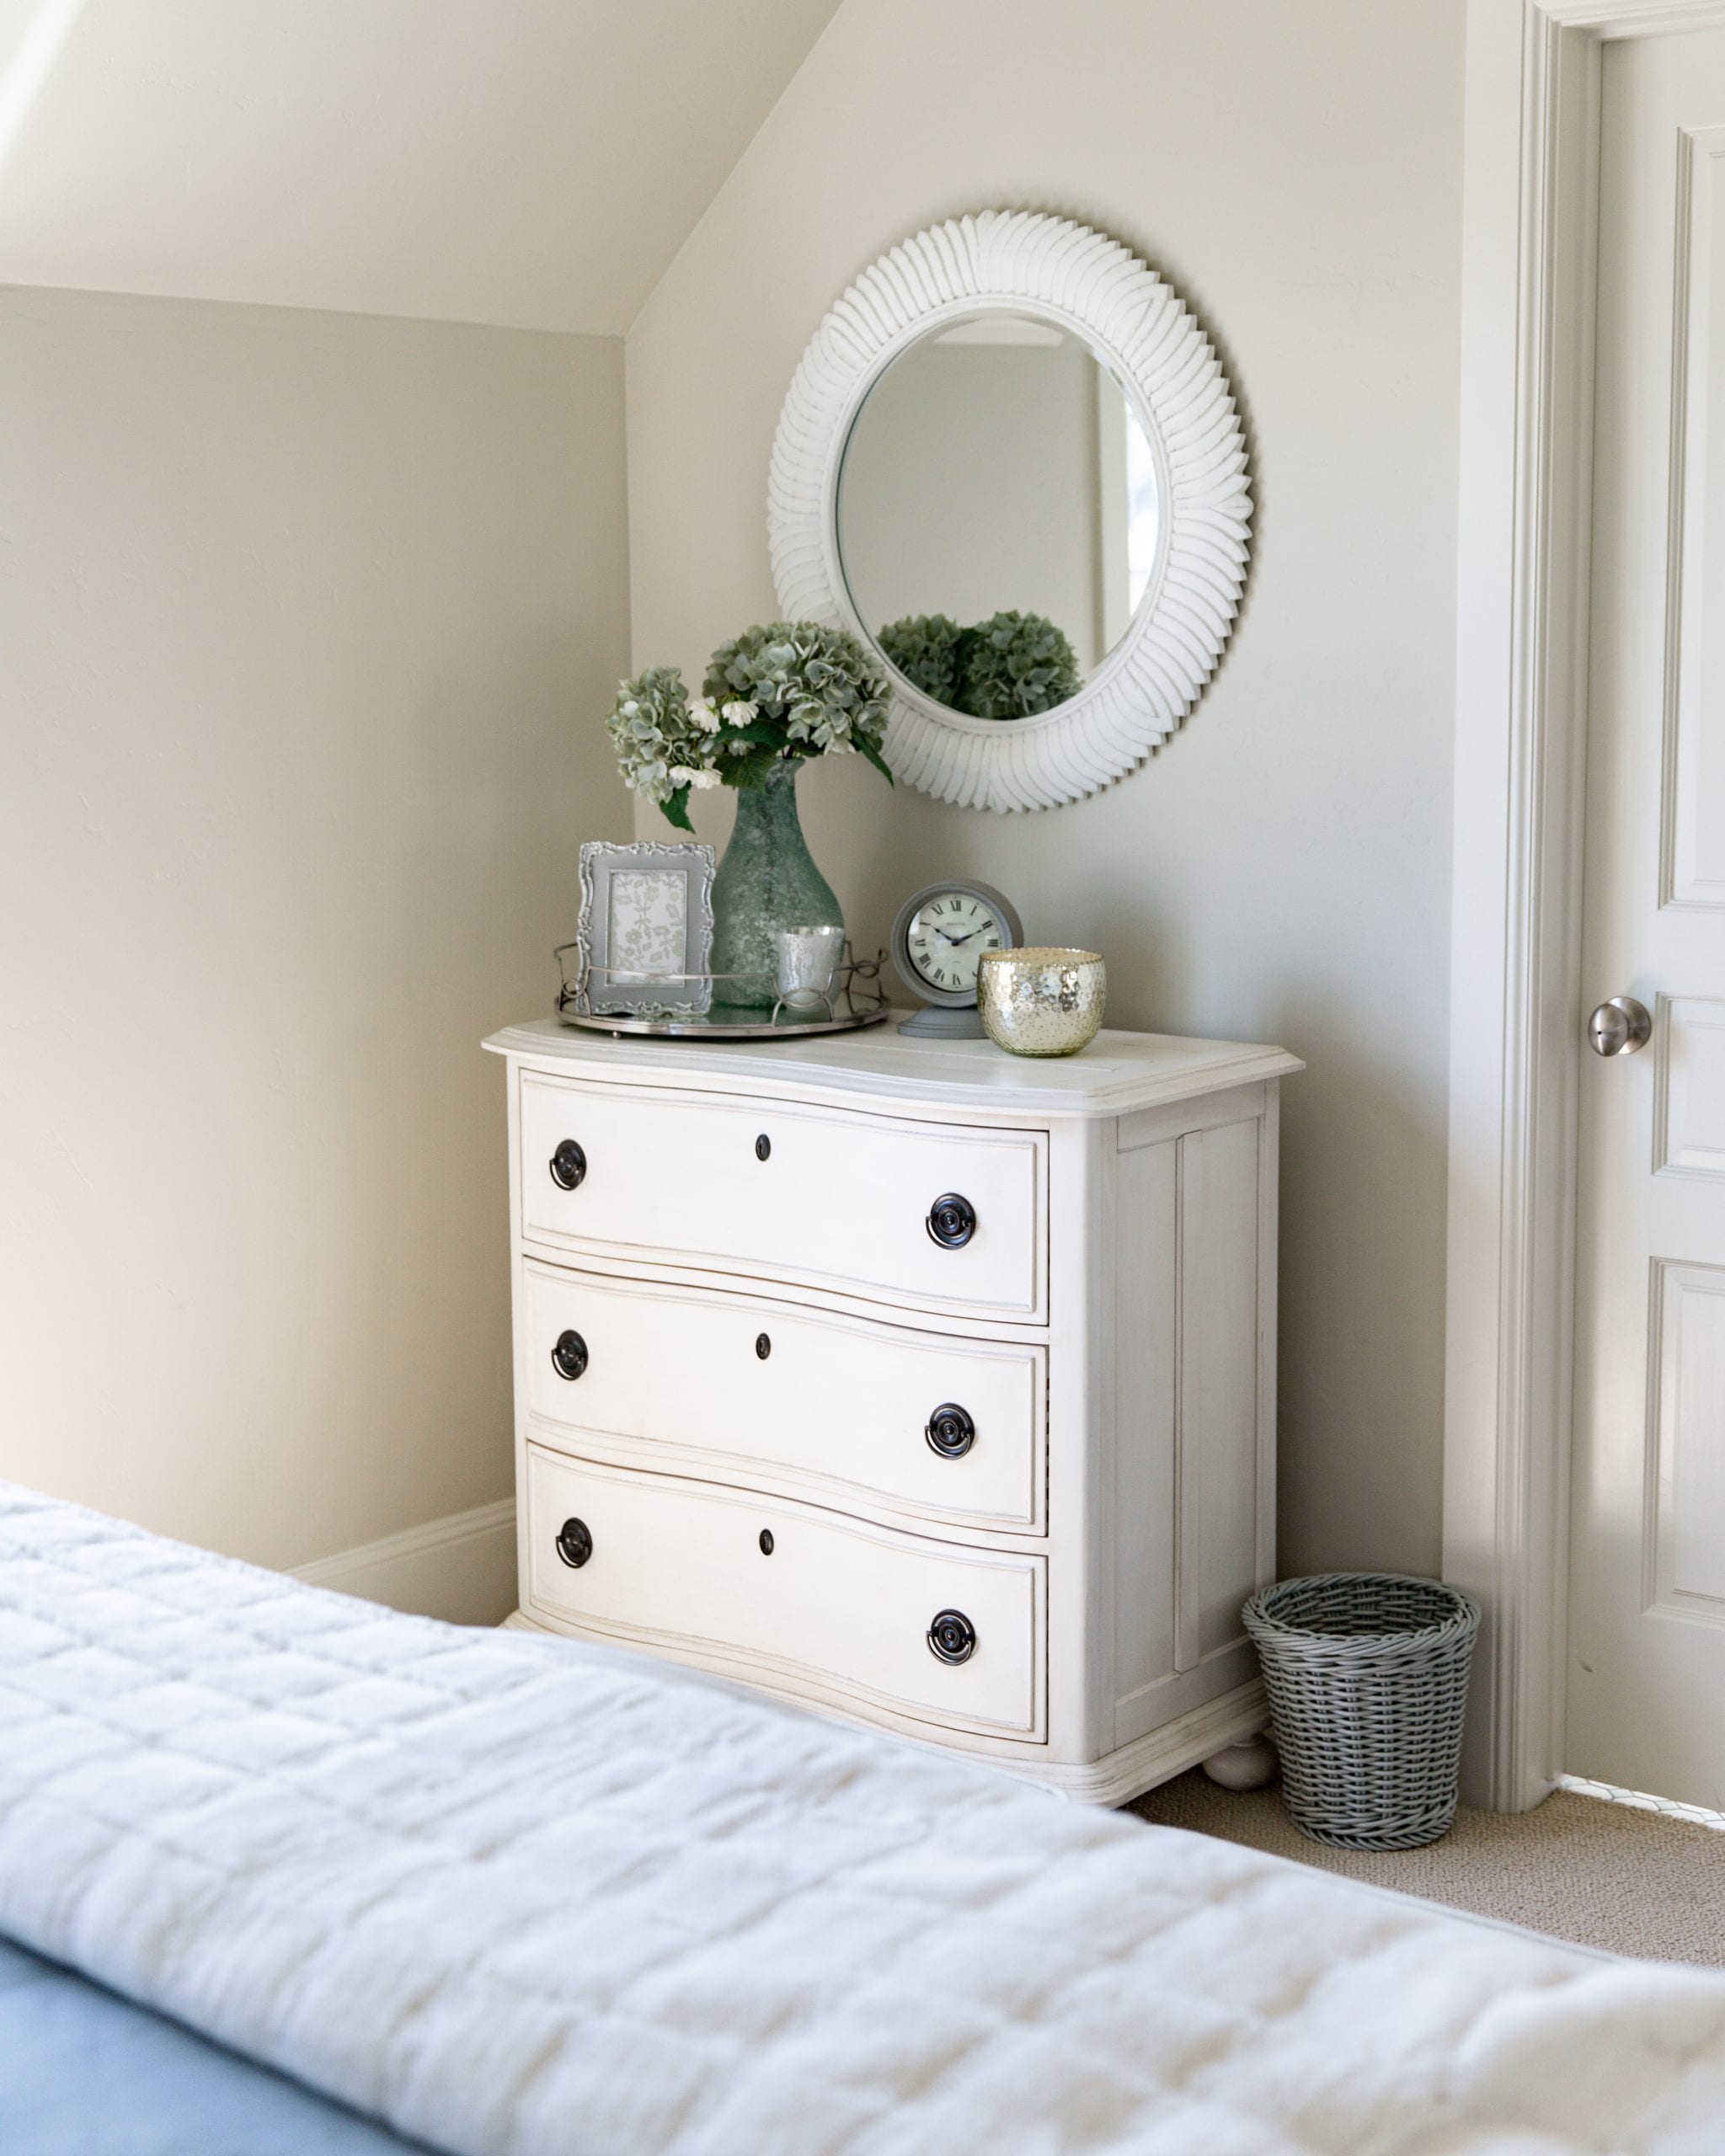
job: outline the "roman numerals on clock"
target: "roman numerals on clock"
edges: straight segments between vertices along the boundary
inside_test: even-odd
[[[930,986],[950,991],[974,990],[978,959],[984,950],[1001,947],[1002,941],[994,909],[980,899],[962,891],[927,900],[910,922],[906,941],[909,958],[917,975]]]
[[[979,960],[986,951],[1017,946],[1023,941],[1020,924],[1007,902],[988,886],[957,883],[931,886],[905,902],[894,929],[894,958],[899,971],[927,1002],[955,1014],[975,1007]],[[934,1027],[907,1021],[912,1030],[942,1031],[954,1038],[966,1038],[965,1027]]]

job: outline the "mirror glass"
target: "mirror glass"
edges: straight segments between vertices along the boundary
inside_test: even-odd
[[[1156,556],[1159,507],[1155,460],[1134,403],[1081,335],[1032,315],[993,308],[940,326],[905,348],[873,383],[854,422],[841,462],[836,507],[840,558],[853,606],[879,649],[907,680],[946,707],[987,719],[1013,720],[1054,707],[1076,694],[1123,635],[1146,591]]]

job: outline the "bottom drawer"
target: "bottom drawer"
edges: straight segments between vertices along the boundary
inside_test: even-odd
[[[528,1604],[546,1615],[697,1658],[757,1665],[764,1678],[793,1675],[808,1687],[959,1730],[1043,1739],[1045,1558],[969,1548],[884,1529],[823,1510],[654,1475],[591,1465],[528,1446]]]

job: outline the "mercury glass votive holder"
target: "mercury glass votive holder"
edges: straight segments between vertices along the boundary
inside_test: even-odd
[[[835,978],[842,956],[845,932],[841,926],[820,925],[780,928],[775,934],[775,985],[779,1002],[788,1010],[803,1013],[823,1006],[830,1017]]]
[[[1090,1043],[1101,1027],[1106,998],[1106,968],[1100,955],[1083,950],[1048,947],[1025,947],[986,952],[980,958],[977,978],[979,1013],[989,1038],[1001,1049],[1024,1057],[1060,1057],[1076,1053]]]

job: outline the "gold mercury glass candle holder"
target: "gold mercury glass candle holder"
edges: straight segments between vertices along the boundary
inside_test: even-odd
[[[1067,948],[1025,947],[986,952],[980,956],[977,978],[978,1008],[986,1034],[998,1047],[1017,1055],[1056,1058],[1074,1054],[1089,1043],[1101,1027],[1106,998],[1106,969],[1103,958],[1094,953]]]

